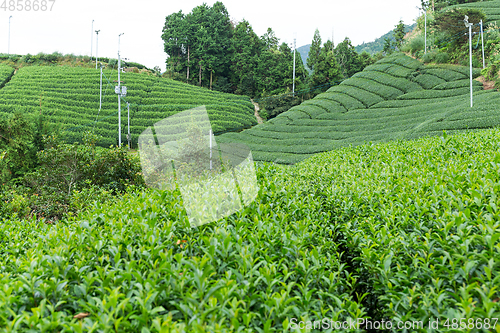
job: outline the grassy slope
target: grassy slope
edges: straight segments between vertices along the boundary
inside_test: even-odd
[[[31,66],[20,69],[0,91],[0,113],[6,114],[17,111],[31,113],[41,110],[48,116],[48,121],[55,124],[63,124],[68,142],[79,140],[83,131],[95,128],[96,133],[103,136],[102,145],[107,146],[117,143],[117,96],[114,92],[114,82],[117,78],[117,71],[106,70],[103,82],[103,102],[102,109],[99,113],[99,71],[89,68],[58,66]],[[125,141],[127,120],[125,100],[131,102],[131,130],[133,143],[137,144],[137,138],[145,128],[164,118],[185,110],[205,104],[215,132],[250,126],[256,123],[253,107],[248,97],[216,92],[167,79],[135,73],[123,73],[120,78],[128,88],[127,95],[122,101],[122,136]],[[2,81],[0,72],[0,87]]]
[[[363,318],[375,320],[421,320],[427,328],[430,320],[440,319],[440,332],[450,332],[444,325],[447,319],[460,318],[479,320],[500,317],[498,282],[500,278],[500,215],[500,171],[499,130],[485,130],[455,136],[349,147],[318,155],[293,167],[263,164],[258,168],[260,191],[256,201],[243,210],[220,221],[194,229],[189,229],[179,196],[151,191],[129,194],[117,202],[99,203],[76,218],[51,225],[33,221],[5,220],[0,226],[0,326],[22,331],[74,331],[107,330],[135,333],[144,327],[158,333],[162,324],[166,332],[237,332],[284,332],[291,319],[316,320],[327,318],[336,321]],[[81,321],[72,317],[79,313],[88,313]],[[411,332],[428,332],[428,329],[415,329]],[[345,332],[365,332],[362,328]]]
[[[500,125],[500,111],[498,107],[500,95],[497,91],[483,91],[480,82],[474,82],[475,100],[474,108],[470,108],[468,73],[468,68],[456,66],[424,66],[418,61],[400,54],[385,58],[337,86],[332,87],[326,92],[297,106],[265,123],[239,133],[229,133],[216,138],[220,142],[236,141],[245,143],[251,148],[254,159],[284,163],[296,163],[316,153],[371,141],[386,141],[396,139],[412,139],[428,135],[436,135],[444,130],[457,131],[465,129],[479,129]],[[479,70],[474,70],[475,76],[479,75]]]

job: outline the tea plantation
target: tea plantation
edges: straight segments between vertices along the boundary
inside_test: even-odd
[[[88,211],[53,225],[34,220],[4,219],[0,225],[0,329],[7,332],[307,332],[307,321],[347,322],[390,321],[393,327],[382,331],[411,332],[500,332],[500,324],[494,318],[500,318],[500,202],[500,129],[491,129],[448,136],[347,147],[318,155],[292,167],[265,163],[258,164],[259,196],[249,207],[220,221],[191,229],[177,192],[131,191],[122,198],[105,204],[95,203]],[[367,332],[371,326],[357,324],[342,331]],[[428,327],[437,321],[439,325],[434,330]],[[399,329],[405,323],[412,328]],[[324,332],[339,331],[331,328]]]
[[[401,54],[395,54],[381,60],[338,85],[265,123],[239,133],[229,133],[221,135],[217,140],[221,142],[239,141],[247,144],[252,150],[254,159],[264,161],[292,164],[318,153],[352,145],[357,145],[367,142],[387,141],[397,139],[412,139],[430,135],[440,135],[444,129],[451,133],[466,129],[476,130],[500,125],[500,93],[496,90],[483,91],[481,82],[473,81],[474,99],[474,107],[470,109],[469,68],[449,65],[432,65],[424,66],[421,62]],[[474,77],[479,76],[480,71],[474,68]]]
[[[496,23],[498,26],[500,23],[500,0],[491,0],[489,1],[484,1],[460,4],[447,7],[445,8],[452,8],[456,7],[461,8],[470,8],[482,10],[486,16],[485,24]]]
[[[0,88],[3,82],[8,81],[0,91],[0,116],[18,111],[24,113],[44,112],[49,124],[63,125],[64,137],[68,142],[81,141],[83,131],[92,130],[104,138],[98,143],[103,146],[117,144],[118,130],[117,122],[118,116],[118,101],[114,89],[118,71],[104,70],[102,108],[99,112],[100,71],[90,68],[55,66],[34,66],[21,68],[12,76],[13,68],[3,65],[0,69]],[[132,143],[137,144],[138,137],[144,129],[169,116],[204,104],[211,120],[213,133],[249,127],[257,123],[254,114],[254,108],[248,97],[221,93],[167,79],[135,73],[122,73],[121,78],[127,88],[127,95],[122,100],[122,136],[125,141],[127,122],[127,114],[126,101],[130,102],[131,126]]]

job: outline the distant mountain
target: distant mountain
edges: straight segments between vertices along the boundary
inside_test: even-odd
[[[365,51],[373,55],[374,54],[383,50],[384,42],[385,38],[389,38],[393,39],[394,32],[392,29],[391,31],[378,38],[374,41],[373,42],[363,43],[357,46],[355,46],[355,48],[358,53],[363,53],[361,52]],[[408,32],[412,30],[416,27],[416,23],[413,23],[415,24],[405,26],[405,32]]]
[[[393,38],[394,33],[392,29],[391,31],[378,38],[374,42],[364,43],[354,47],[358,53],[365,51],[373,55],[378,52],[383,50],[384,40],[386,38]],[[307,44],[297,48],[297,50],[300,54],[304,65],[309,72],[311,71],[306,64],[311,44]],[[416,24],[414,24],[405,26],[405,31],[408,32],[415,28]]]
[[[302,59],[302,61],[306,69],[310,72],[312,71],[307,67],[306,61],[307,62],[308,55],[311,45],[312,44],[308,44],[297,48],[297,50],[300,54]]]

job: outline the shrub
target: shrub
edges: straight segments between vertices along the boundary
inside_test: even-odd
[[[301,101],[300,97],[295,97],[291,94],[286,94],[288,95],[264,97],[259,100],[259,105],[266,110],[268,117],[271,118],[275,117],[280,114],[287,111],[294,106],[299,105]]]
[[[124,192],[128,185],[143,186],[143,181],[140,172],[140,163],[137,156],[130,156],[125,148],[103,148],[94,146],[97,139],[94,135],[87,134],[83,144],[75,143],[71,145],[60,143],[56,136],[45,136],[46,149],[37,154],[40,167],[35,171],[28,174],[24,177],[24,183],[31,189],[31,193],[37,195],[40,199],[35,204],[34,210],[37,215],[42,214],[47,217],[60,217],[71,210],[71,197],[73,192],[92,189],[96,192],[116,194]]]
[[[448,54],[444,52],[438,52],[435,57],[435,62],[438,63],[446,63],[448,62],[450,58]]]
[[[437,52],[435,51],[430,51],[432,52],[427,52],[421,59],[423,63],[430,63],[435,61],[437,54]]]
[[[415,53],[416,52],[424,49],[425,44],[425,40],[423,36],[417,36],[409,41],[407,44],[411,53]]]

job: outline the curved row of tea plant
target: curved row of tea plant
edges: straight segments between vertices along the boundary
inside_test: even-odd
[[[448,136],[342,148],[315,157],[291,167],[262,163],[257,167],[260,190],[257,199],[243,210],[219,221],[196,228],[190,228],[178,193],[151,191],[131,191],[119,201],[95,204],[77,217],[51,225],[35,221],[3,220],[0,226],[0,325],[8,331],[102,332],[298,332],[297,323],[306,328],[307,321],[390,321],[395,325],[402,321],[423,322],[408,332],[427,332],[431,321],[439,320],[438,332],[454,331],[451,325],[458,322],[490,323],[488,328],[460,330],[474,332],[500,331],[500,323],[492,324],[500,315],[498,283],[500,279],[500,160],[499,129]],[[345,332],[368,332],[364,325],[348,326]],[[330,328],[324,332],[340,331]]]
[[[14,72],[14,69],[11,67],[6,65],[0,64],[0,88],[2,88],[5,84],[5,83],[9,81],[12,76]]]
[[[486,24],[497,22],[497,26],[500,22],[500,0],[491,0],[489,1],[482,1],[467,3],[446,7],[447,9],[455,7],[464,8],[470,8],[482,10],[486,16]]]
[[[379,321],[423,322],[423,328],[412,328],[408,332],[430,332],[429,322],[439,320],[439,329],[433,332],[500,332],[500,210],[500,129],[487,130],[408,141],[395,141],[386,144],[364,145],[354,148],[345,148],[313,157],[299,164],[288,177],[299,187],[308,188],[332,213],[333,219],[331,223],[340,227],[346,255],[354,264],[354,271],[367,286],[375,312],[373,316]],[[467,322],[465,329],[460,327],[461,323]],[[394,329],[388,331],[399,332],[404,330]]]
[[[244,210],[221,221],[194,229],[190,227],[178,193],[151,191],[129,193],[117,203],[96,204],[90,208],[93,212],[53,225],[35,221],[4,220],[0,225],[0,318],[0,327],[16,331],[94,332],[111,330],[121,332],[210,332],[284,332],[294,318],[314,318],[320,313],[333,320],[355,320],[366,315],[365,309],[356,299],[357,279],[350,274],[342,260],[339,248],[330,240],[336,235],[335,226],[330,224],[331,214],[321,210],[320,203],[313,196],[304,196],[291,186],[282,187],[287,171],[277,166],[266,166],[259,169],[260,189],[258,199]],[[81,321],[73,317],[83,313]]]
[[[102,107],[99,113],[99,86],[100,77],[99,72],[91,68],[53,67],[37,67],[33,66],[20,69],[0,91],[0,113],[24,112],[30,113],[43,111],[49,124],[62,125],[65,132],[65,139],[70,142],[81,141],[83,131],[92,130],[103,138],[99,144],[105,146],[117,143],[117,127],[118,101],[114,89],[118,72],[110,70],[104,71]],[[122,137],[125,138],[127,122],[126,102],[130,102],[132,143],[136,144],[139,136],[144,129],[165,118],[182,111],[205,105],[211,121],[214,132],[218,132],[249,127],[256,123],[253,107],[248,97],[216,92],[167,79],[133,73],[122,73],[121,78],[123,85],[127,86],[127,96],[122,99]]]
[[[252,150],[254,159],[281,163],[292,164],[302,160],[316,153],[327,151],[350,145],[357,145],[371,141],[386,141],[396,139],[411,139],[427,135],[434,135],[446,130],[480,129],[500,125],[499,93],[495,91],[483,91],[481,82],[473,81],[474,99],[474,107],[470,109],[469,69],[464,67],[443,65],[424,66],[419,61],[401,54],[396,54],[385,58],[314,98],[299,105],[265,123],[239,133],[228,133],[216,138],[220,142],[228,142],[235,141],[247,144]],[[480,70],[474,69],[474,77],[480,76]]]

